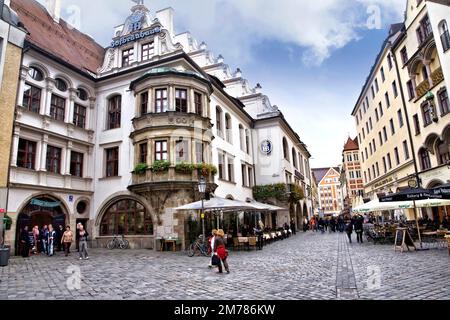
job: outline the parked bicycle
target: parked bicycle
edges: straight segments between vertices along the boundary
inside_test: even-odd
[[[116,249],[114,248],[124,249],[128,249],[129,247],[129,243],[126,239],[125,240],[123,235],[120,236],[120,239],[118,236],[114,235],[114,238],[107,243],[107,248],[111,250]]]
[[[204,241],[202,236],[199,236],[199,237],[195,242],[191,244],[188,250],[188,256],[191,257],[195,256],[196,255],[208,256],[208,246],[206,242]]]

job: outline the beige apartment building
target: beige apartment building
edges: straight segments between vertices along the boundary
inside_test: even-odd
[[[434,187],[450,181],[450,118],[449,113],[450,105],[445,81],[450,75],[450,37],[448,29],[448,21],[450,17],[450,0],[408,0],[406,4],[405,21],[399,24],[392,25],[388,36],[382,47],[355,107],[352,113],[356,121],[362,164],[365,197],[370,198],[392,192],[397,192],[409,186]],[[427,214],[432,218],[442,218],[444,212],[450,212],[444,208],[423,209],[423,214]]]
[[[397,191],[408,186],[408,181],[414,174],[414,164],[405,116],[405,110],[401,96],[400,80],[396,71],[395,60],[390,46],[401,34],[402,24],[396,24],[391,27],[389,35],[384,43],[352,113],[356,122],[361,159],[361,168],[364,184],[364,194],[371,199],[375,194],[379,195]]]
[[[411,127],[411,136],[414,147],[421,187],[432,188],[450,181],[450,108],[449,97],[447,88],[450,75],[450,38],[448,27],[450,20],[450,1],[417,1],[409,0],[406,12],[406,17],[401,37],[393,45],[398,65],[409,113],[409,120]],[[430,217],[434,219],[443,217],[446,208],[434,208],[427,210]]]

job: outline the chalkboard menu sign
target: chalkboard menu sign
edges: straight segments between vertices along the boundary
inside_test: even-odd
[[[416,251],[416,248],[413,240],[412,237],[407,228],[397,228],[396,232],[395,243],[395,250],[400,249],[402,253],[405,247],[410,251],[410,248],[414,248]]]

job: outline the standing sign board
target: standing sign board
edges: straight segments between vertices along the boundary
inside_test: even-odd
[[[414,248],[416,251],[417,249],[412,238],[412,237],[407,228],[397,228],[396,232],[395,241],[395,246],[394,250],[397,251],[398,248],[402,253],[405,247],[410,251],[410,248]]]

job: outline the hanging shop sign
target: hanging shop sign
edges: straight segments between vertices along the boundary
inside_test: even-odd
[[[146,30],[139,31],[129,35],[121,37],[117,40],[113,40],[111,44],[111,48],[114,48],[122,46],[135,41],[144,39],[154,35],[161,32],[161,27],[159,26],[154,28]]]
[[[50,202],[34,199],[32,199],[30,204],[33,205],[40,206],[38,207],[51,208],[55,208],[60,206],[61,204],[61,202]]]

